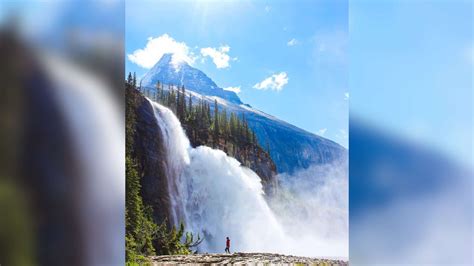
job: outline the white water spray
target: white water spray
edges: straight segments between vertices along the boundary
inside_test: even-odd
[[[185,211],[184,206],[184,200],[182,192],[186,192],[187,184],[188,179],[184,177],[183,170],[190,165],[189,151],[191,147],[189,141],[184,132],[179,121],[172,112],[172,111],[152,101],[150,101],[153,107],[155,116],[160,126],[159,127],[162,134],[167,157],[165,167],[170,202],[171,222],[177,226],[181,221],[184,222]]]
[[[203,146],[192,148],[186,135],[178,119],[169,109],[154,102],[150,101],[161,129],[167,154],[166,162],[170,196],[172,208],[172,219],[174,223],[184,222],[187,230],[204,235],[204,241],[199,248],[201,252],[223,252],[226,235],[232,240],[231,250],[243,252],[271,252],[313,256],[322,254],[313,248],[315,244],[321,245],[321,239],[316,239],[311,235],[295,238],[294,230],[285,223],[286,214],[282,213],[274,214],[265,199],[260,178],[251,170],[243,166],[235,159],[228,156],[222,151]],[[304,228],[303,222],[308,227],[313,226],[313,222],[296,221],[301,227],[298,232],[303,232],[308,228]]]
[[[175,224],[183,220],[187,229],[196,232],[201,232],[205,238],[201,248],[208,252],[223,252],[225,237],[229,236],[232,240],[233,248],[240,251],[272,251],[268,244],[277,239],[284,240],[284,233],[264,199],[260,178],[251,170],[241,166],[237,160],[228,156],[222,151],[203,146],[192,148],[176,116],[168,109],[156,103],[150,101],[154,109],[156,117],[162,131],[168,156],[166,160],[169,189]]]

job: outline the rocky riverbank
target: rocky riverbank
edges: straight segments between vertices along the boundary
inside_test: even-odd
[[[232,254],[205,254],[183,255],[177,255],[155,256],[149,258],[152,260],[152,265],[211,265],[276,265],[331,265],[344,266],[348,265],[348,262],[343,260],[339,260],[316,258],[301,257],[267,253],[234,253]]]

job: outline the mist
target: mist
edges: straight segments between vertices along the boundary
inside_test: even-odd
[[[277,215],[278,219],[285,229],[287,234],[291,236],[292,244],[290,252],[299,255],[337,257],[348,258],[348,173],[346,160],[331,164],[323,165],[315,165],[292,174],[281,174],[277,176],[279,184],[279,191],[269,201],[271,207]]]
[[[292,176],[282,175],[278,176],[282,189],[271,199],[264,194],[260,177],[250,169],[241,165],[236,159],[228,156],[222,151],[205,146],[191,147],[177,117],[167,108],[151,101],[155,115],[162,132],[167,156],[166,160],[172,220],[176,226],[183,221],[187,230],[204,237],[204,241],[199,247],[198,252],[220,253],[224,251],[226,236],[231,238],[231,252],[265,252],[324,257],[347,257],[347,168],[345,164],[309,168]]]

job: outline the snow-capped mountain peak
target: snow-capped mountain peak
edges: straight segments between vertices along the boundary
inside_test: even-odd
[[[185,60],[174,54],[167,53],[163,55],[159,61],[149,70],[142,80],[142,86],[147,87],[155,87],[158,82],[171,85],[180,86],[184,85],[188,89],[203,95],[216,96],[236,104],[243,104],[235,92],[225,90],[217,86],[215,82],[211,79],[203,72],[189,65]]]
[[[165,53],[161,58],[155,65],[154,67],[158,66],[160,68],[172,66],[175,70],[176,72],[180,72],[181,66],[186,65],[188,64],[185,59],[181,57],[178,55],[170,53]]]

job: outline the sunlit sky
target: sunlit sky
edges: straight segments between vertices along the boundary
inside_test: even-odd
[[[461,162],[473,165],[473,113],[472,68],[474,60],[472,2],[463,0],[443,1],[356,1],[350,2],[350,49],[349,54],[350,62],[351,116],[358,116],[393,134],[410,139],[444,153]]]
[[[203,71],[221,87],[237,90],[242,101],[315,134],[321,135],[348,147],[348,103],[349,97],[347,65],[348,19],[348,3],[344,1],[300,1],[297,6],[291,1],[236,1],[232,2],[216,1],[130,1],[126,3],[126,71],[136,72],[138,77],[143,76],[163,52],[170,51],[178,53],[195,67]]]

